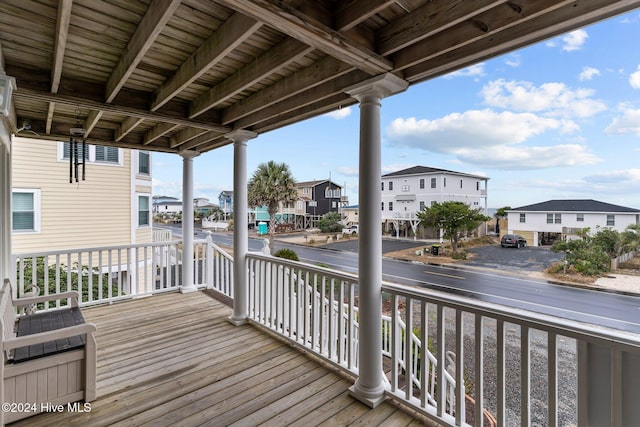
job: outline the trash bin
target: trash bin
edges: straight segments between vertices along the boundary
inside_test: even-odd
[[[440,245],[432,245],[431,250],[432,255],[438,256],[439,254],[440,249]]]
[[[264,222],[259,222],[258,225],[258,229],[257,233],[260,235],[268,234],[267,233],[267,224]]]

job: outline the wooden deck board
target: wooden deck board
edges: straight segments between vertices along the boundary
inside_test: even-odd
[[[225,425],[244,426],[379,425],[389,426],[424,425],[423,420],[389,402],[371,410],[348,395],[347,389],[354,382],[285,343],[249,325],[237,327],[226,321],[231,313],[230,309],[200,292],[186,294],[172,293],[104,306],[83,309],[84,318],[97,324],[98,362],[98,399],[91,404],[91,412],[79,413],[68,412],[43,414],[12,424],[16,426],[158,426]]]

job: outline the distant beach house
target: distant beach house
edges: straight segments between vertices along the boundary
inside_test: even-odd
[[[589,199],[580,199],[576,200],[551,200],[512,209],[508,213],[508,230],[501,230],[501,234],[509,233],[522,235],[530,246],[536,246],[550,243],[559,238],[575,238],[577,232],[587,227],[594,231],[598,228],[610,228],[619,232],[624,231],[628,225],[640,223],[640,209],[625,207]]]

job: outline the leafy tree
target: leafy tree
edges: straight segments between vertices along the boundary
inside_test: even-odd
[[[296,189],[296,182],[287,164],[273,161],[259,164],[248,184],[248,204],[253,207],[266,206],[269,214],[269,245],[272,252],[276,221],[276,216],[280,203],[287,203],[295,200],[297,194]]]
[[[611,262],[611,257],[616,255],[619,237],[616,231],[609,229],[599,230],[595,235],[591,235],[590,228],[585,228],[575,233],[581,238],[564,241],[558,240],[552,245],[551,250],[555,252],[564,252],[567,264],[574,270],[583,274],[592,276],[599,275],[610,270]]]
[[[338,212],[329,212],[324,214],[317,224],[320,229],[322,233],[338,232],[342,230],[341,217]]]
[[[444,238],[449,239],[451,243],[453,253],[457,253],[457,245],[460,238],[477,228],[482,223],[491,219],[480,212],[481,208],[472,209],[464,203],[455,201],[448,201],[441,203],[436,202],[431,206],[416,214],[422,225],[437,227],[443,229]]]
[[[640,250],[640,224],[630,224],[621,235],[621,244],[623,251],[627,252],[630,251],[636,251]]]

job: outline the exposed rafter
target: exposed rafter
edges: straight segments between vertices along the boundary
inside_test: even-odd
[[[367,48],[356,43],[352,40],[295,9],[288,7],[281,2],[276,3],[268,0],[257,0],[249,2],[241,0],[222,0],[220,1],[233,9],[257,19],[282,32],[322,51],[342,61],[373,75],[391,71],[393,67],[392,63],[388,60]]]
[[[159,34],[180,4],[182,0],[157,0],[150,3],[149,8],[137,28],[126,48],[123,55],[115,68],[109,78],[106,86],[105,99],[107,103],[112,102],[126,81],[145,54],[152,45]]]
[[[387,7],[395,3],[398,0],[358,0],[350,2],[344,2],[345,4],[339,8],[336,14],[334,26],[337,32],[349,30],[368,18],[376,14]]]
[[[208,70],[261,27],[262,23],[237,13],[232,16],[179,68],[175,74],[154,93],[151,110],[155,111]]]

